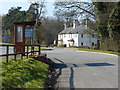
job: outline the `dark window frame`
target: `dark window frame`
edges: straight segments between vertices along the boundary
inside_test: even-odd
[[[92,38],[95,38],[95,36],[96,35],[92,34]]]
[[[96,45],[94,44],[96,43],[92,42],[92,46]]]
[[[83,44],[85,43],[81,42],[81,46],[85,45]]]
[[[83,36],[85,35],[81,34],[81,38],[83,38]]]

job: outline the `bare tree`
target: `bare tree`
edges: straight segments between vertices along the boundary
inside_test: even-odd
[[[45,9],[45,0],[29,0],[30,3],[34,5],[33,6],[35,10],[36,18],[36,25],[35,26],[39,25],[41,20],[44,16],[45,12],[44,7]]]
[[[45,8],[45,0],[29,0],[29,1],[32,4],[35,11],[35,21],[37,22],[35,23],[34,30],[35,30],[35,34],[34,34],[34,42],[36,42],[36,41],[39,42],[39,38],[41,37],[39,36],[39,38],[38,37],[36,37],[36,33],[40,33],[40,30],[39,28],[41,24],[41,20],[42,20],[42,18],[44,18],[45,10],[44,9]],[[37,41],[36,38],[37,38]],[[39,35],[40,35],[40,34]]]
[[[87,16],[87,19],[89,17],[95,19],[94,5],[92,3],[84,2],[56,2],[54,3],[55,7],[55,15],[59,16],[68,17],[73,17],[74,18],[79,17],[83,17]]]

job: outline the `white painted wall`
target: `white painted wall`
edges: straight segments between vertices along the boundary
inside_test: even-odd
[[[78,46],[78,34],[73,34],[74,39],[73,37],[74,41],[74,46]]]
[[[83,34],[83,36],[82,38],[80,33],[78,34],[66,34],[58,35],[58,40],[63,40],[63,44],[64,44],[68,45],[66,46],[69,47],[70,43],[71,42],[67,41],[73,39],[74,41],[74,45],[72,46],[78,46],[76,47],[81,46],[81,43],[83,43],[83,46],[87,46],[91,47],[92,46],[92,42],[97,43],[97,39],[96,35],[93,39],[91,34]],[[57,43],[59,44],[59,42]],[[58,46],[59,46],[60,45],[58,45]]]
[[[81,36],[82,34],[79,34],[78,37],[78,46],[81,46],[81,43],[83,43],[83,46],[86,46],[87,42],[86,44],[87,38],[87,34],[83,34],[83,36],[82,38]]]
[[[92,38],[92,35],[90,34],[83,34],[83,38],[82,39],[81,35],[80,33],[78,38],[80,39],[78,39],[79,41],[78,40],[79,44],[80,47],[82,42],[83,44],[83,46],[87,46],[91,47],[92,45],[92,43],[97,43],[97,37]]]
[[[70,44],[70,42],[68,40],[71,40],[72,39],[74,40],[74,45],[73,46],[78,46],[78,34],[62,34],[62,35],[58,35],[58,40],[61,40],[62,39],[63,40],[63,44],[66,44],[68,48]],[[58,44],[59,44],[59,43]],[[59,45],[58,45],[59,46]]]
[[[62,39],[62,35],[59,34],[58,36],[58,40],[61,40]]]
[[[96,34],[94,38],[91,36],[91,44],[93,41],[96,45],[97,43],[97,39],[98,41],[97,36]],[[92,44],[91,45],[92,47]]]

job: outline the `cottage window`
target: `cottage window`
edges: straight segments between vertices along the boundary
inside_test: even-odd
[[[65,37],[66,37],[65,33],[64,36]]]
[[[81,34],[81,38],[83,38],[83,34]]]
[[[77,35],[74,36],[77,37]]]
[[[82,41],[81,46],[83,46],[83,42]]]
[[[94,46],[94,42],[92,42],[92,46]]]

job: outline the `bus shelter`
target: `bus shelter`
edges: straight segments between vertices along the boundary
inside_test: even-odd
[[[34,32],[33,31],[35,30],[31,29],[26,29],[27,24],[28,25],[33,26],[35,25],[35,21],[31,21],[27,22],[22,22],[14,23],[14,44],[19,46],[17,48],[16,46],[16,53],[21,53],[25,52],[25,47],[20,46],[18,45],[25,45],[25,37],[31,37],[32,36]]]

